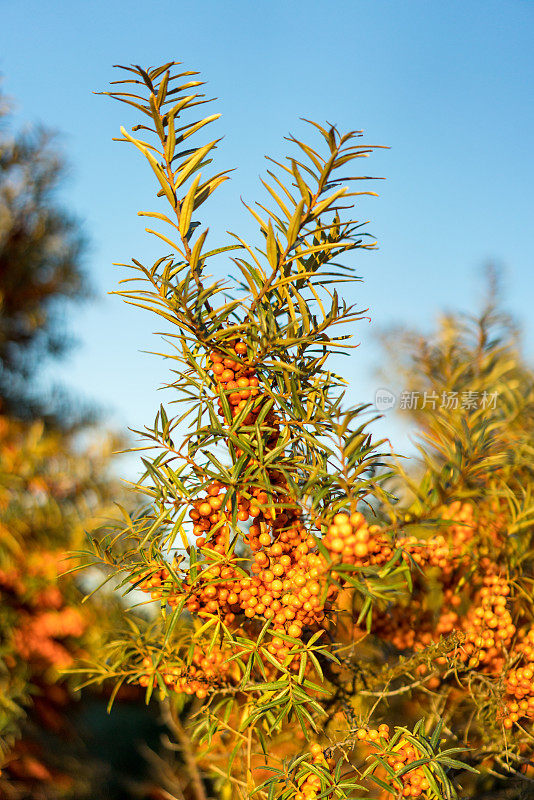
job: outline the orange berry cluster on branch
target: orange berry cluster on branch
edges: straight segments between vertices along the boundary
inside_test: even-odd
[[[530,628],[527,633],[521,631],[521,637],[511,654],[512,660],[519,656],[522,665],[509,670],[505,675],[506,689],[505,703],[506,713],[503,722],[505,729],[511,729],[513,724],[524,718],[534,720],[534,628]]]
[[[509,648],[516,630],[509,612],[506,607],[507,599],[511,589],[505,579],[494,574],[483,577],[483,586],[477,593],[462,625],[463,630],[467,634],[468,642],[463,646],[463,651],[470,667],[482,667],[487,671],[498,673],[504,665],[506,653]]]
[[[205,699],[208,695],[210,686],[214,684],[221,685],[226,681],[230,671],[230,665],[227,661],[228,654],[223,653],[220,649],[214,648],[208,653],[204,652],[201,647],[195,646],[193,653],[192,663],[187,670],[180,666],[162,665],[157,667],[157,671],[166,685],[177,693],[194,694],[200,699]],[[141,665],[147,672],[139,678],[139,684],[144,687],[148,687],[151,683],[157,686],[156,667],[151,657],[144,657]]]
[[[507,580],[500,574],[497,565],[485,556],[477,562],[478,572],[473,572],[473,554],[470,550],[474,536],[486,522],[482,514],[475,515],[473,504],[456,502],[438,510],[439,517],[453,521],[445,533],[424,539],[411,536],[398,537],[396,544],[403,549],[405,559],[409,556],[422,571],[431,568],[439,569],[438,581],[441,589],[441,602],[439,610],[429,604],[424,574],[415,572],[414,590],[408,600],[388,608],[386,613],[378,607],[375,611],[372,632],[380,639],[391,642],[400,650],[420,651],[457,629],[465,635],[464,643],[452,655],[471,669],[477,669],[487,674],[499,675],[514,651],[510,650],[516,630],[508,604],[510,589]],[[527,711],[527,704],[520,707],[511,706],[507,726],[517,719],[513,716]],[[439,676],[430,675],[425,683],[427,688],[436,688],[440,682]],[[497,544],[499,534],[495,525],[486,538]],[[419,675],[429,674],[429,666],[422,663],[416,670]],[[447,664],[447,657],[436,658],[436,666]],[[344,559],[349,555],[345,548]],[[503,525],[499,522],[499,532]]]
[[[440,580],[443,585],[451,582],[457,570],[467,565],[470,561],[469,546],[481,523],[475,519],[475,510],[473,504],[457,501],[453,501],[450,505],[437,508],[436,515],[444,520],[450,521],[444,534],[437,534],[426,539],[413,536],[402,536],[397,539],[397,545],[403,549],[405,560],[409,556],[420,568],[438,568],[441,572]]]
[[[273,620],[273,629],[282,631],[295,639],[301,636],[303,626],[322,622],[324,611],[318,599],[323,587],[317,580],[325,576],[327,562],[315,552],[316,539],[308,534],[302,521],[300,509],[289,507],[289,498],[281,493],[276,494],[275,503],[283,510],[272,513],[274,506],[265,507],[269,498],[265,492],[253,490],[249,499],[241,498],[238,503],[238,520],[242,523],[253,520],[243,538],[254,554],[249,575],[235,569],[239,558],[231,552],[225,565],[215,564],[204,570],[199,580],[191,586],[191,596],[187,604],[190,612],[224,613],[226,622],[232,622],[238,613],[249,619],[260,618]],[[190,514],[194,521],[194,532],[198,537],[197,544],[222,555],[226,553],[230,528],[227,513],[220,503],[219,484],[215,483],[208,490],[208,497],[196,503]],[[274,640],[270,647],[284,655],[285,647]],[[209,502],[213,499],[217,500],[218,510]]]
[[[329,582],[331,566],[317,550],[317,541],[307,530],[301,510],[291,498],[284,475],[273,466],[269,471],[269,492],[254,486],[242,487],[237,496],[237,520],[242,540],[252,550],[252,564],[248,567],[246,558],[230,543],[234,533],[233,509],[226,497],[229,489],[217,480],[208,486],[206,495],[195,500],[189,513],[197,546],[202,549],[203,558],[196,570],[190,571],[185,580],[186,607],[190,613],[202,616],[217,615],[228,625],[240,618],[237,624],[272,621],[272,638],[267,646],[272,654],[283,660],[291,648],[278,634],[300,639],[305,628],[314,630],[323,623],[326,612],[339,590]],[[234,418],[247,406],[249,410],[241,424],[250,425],[258,418],[263,402],[256,370],[246,358],[247,345],[236,339],[226,342],[229,353],[211,352],[209,359],[215,382],[220,416],[227,415],[221,396],[225,395]],[[351,524],[347,515],[338,515],[324,545],[333,553],[337,553],[336,524],[344,537],[347,526],[354,541],[352,563],[383,563],[393,551],[386,544],[370,533],[362,515],[356,514]],[[148,573],[139,586],[156,598],[161,595],[161,586],[168,577],[167,569],[159,569]],[[267,430],[264,449],[272,449],[278,442],[279,423],[274,413],[269,410],[262,424]],[[171,594],[168,601],[174,606],[178,599]]]
[[[476,663],[491,664],[514,635],[510,617],[501,599],[486,598],[462,623],[457,609],[460,599],[451,589],[455,572],[466,564],[467,549],[477,527],[472,504],[458,502],[440,510],[440,516],[451,521],[447,537],[442,534],[426,539],[403,535],[395,542],[376,525],[369,526],[361,513],[337,513],[321,541],[331,557],[331,563],[318,551],[316,538],[308,532],[300,508],[292,501],[284,476],[273,467],[269,472],[270,492],[253,486],[242,486],[238,492],[236,510],[227,498],[228,487],[216,480],[210,484],[205,495],[194,500],[190,512],[196,544],[204,553],[196,574],[189,572],[185,579],[186,607],[190,613],[202,616],[216,615],[227,625],[254,625],[272,619],[271,639],[267,646],[272,655],[283,661],[290,653],[292,645],[284,639],[284,635],[297,640],[325,625],[325,615],[331,608],[345,582],[336,569],[337,564],[350,564],[356,567],[378,567],[389,561],[398,547],[402,548],[405,561],[411,560],[422,569],[439,568],[447,605],[437,619],[425,611],[417,597],[412,600],[408,609],[399,609],[381,622],[378,614],[376,632],[394,642],[400,649],[425,647],[457,626],[464,627],[468,637],[466,656],[474,663],[474,648],[485,645]],[[247,344],[233,338],[226,343],[226,353],[214,351],[209,354],[209,365],[213,375],[219,416],[234,418],[248,408],[241,425],[252,426],[258,417],[264,401],[256,369],[247,358]],[[140,586],[154,598],[161,596],[164,584],[170,577],[167,569],[159,567],[157,571],[148,572]],[[271,409],[262,423],[267,430],[264,447],[271,450],[278,442],[279,420]],[[242,540],[252,551],[252,564],[231,542],[234,537],[235,512]],[[183,595],[172,594],[172,589],[167,594],[169,604],[175,606]]]
[[[455,548],[460,548],[472,541],[479,525],[475,517],[475,511],[474,506],[470,503],[458,501],[454,501],[447,506],[442,506],[438,511],[439,516],[445,520],[450,520],[452,524],[448,526],[447,531],[448,537]]]
[[[250,571],[243,566],[247,560],[230,548],[231,510],[229,502],[225,503],[226,488],[216,480],[210,485],[205,496],[194,501],[190,514],[198,546],[202,547],[206,559],[199,575],[193,580],[189,574],[185,582],[188,611],[199,616],[216,614],[227,624],[271,620],[273,624],[268,650],[282,662],[290,652],[292,644],[279,637],[280,633],[296,639],[321,627],[339,592],[339,587],[329,581],[332,577],[343,588],[343,578],[335,571],[336,563],[346,563],[361,567],[383,565],[393,556],[395,545],[376,525],[369,526],[361,513],[337,513],[321,541],[333,560],[331,565],[317,549],[317,540],[307,532],[300,509],[292,506],[281,476],[273,472],[275,490],[270,495],[256,487],[237,496],[237,520],[243,526],[242,537],[253,553]],[[468,613],[462,619],[458,607],[462,601],[451,578],[456,569],[466,566],[466,548],[475,525],[472,505],[456,503],[439,511],[443,517],[455,521],[449,531],[449,541],[441,534],[424,540],[411,536],[399,537],[396,544],[422,568],[432,567],[440,569],[443,582],[443,606],[437,615],[426,610],[415,595],[406,606],[396,606],[385,615],[375,614],[374,633],[391,641],[400,649],[421,649],[456,629],[464,631],[468,640],[458,656],[470,666],[493,672],[502,668],[515,630],[506,602],[509,589],[505,581],[494,574],[496,568],[486,559],[482,588],[474,594]],[[141,587],[156,597],[170,574],[165,567],[148,573]],[[179,596],[168,597],[170,605],[176,605]]]
[[[375,525],[369,526],[361,513],[357,512],[350,515],[342,512],[335,515],[323,540],[324,545],[330,553],[334,561],[361,566],[366,565],[380,565],[385,563],[391,558],[393,551],[391,544],[385,537],[381,535],[379,527]]]
[[[244,559],[229,549],[230,509],[223,507],[224,489],[218,481],[208,487],[207,495],[195,501],[190,514],[194,524],[193,531],[206,557],[199,575],[193,579],[190,572],[183,584],[187,594],[186,607],[192,614],[205,615],[217,614],[228,625],[240,618],[240,623],[272,620],[271,639],[266,648],[282,662],[290,652],[291,644],[278,635],[282,634],[300,640],[306,627],[311,633],[324,623],[325,615],[338,593],[338,587],[328,582],[331,565],[317,550],[317,540],[306,531],[300,508],[292,507],[281,482],[271,505],[266,492],[255,490],[238,499],[238,519],[241,524],[253,519],[243,537],[253,552],[250,573],[241,565]],[[381,562],[391,553],[375,535],[371,536],[362,514],[337,514],[324,542],[334,559],[339,562],[335,539],[350,530],[355,546],[352,560]],[[158,585],[168,577],[167,569],[151,570],[140,586],[154,596],[159,594]],[[295,656],[295,666],[300,662]],[[361,547],[363,543],[367,559]]]
[[[150,594],[153,600],[160,599],[164,593],[164,584],[170,580],[170,572],[165,566],[158,569],[148,569],[130,578],[131,583],[136,584],[135,588]],[[172,604],[172,598],[169,598],[169,603]]]
[[[313,800],[319,795],[326,797],[332,796],[330,793],[324,794],[321,788],[321,778],[316,773],[308,772],[306,776],[299,786],[299,790],[294,795],[295,800]],[[333,759],[326,759],[324,755],[323,748],[317,743],[312,743],[309,748],[312,756],[312,763],[319,766],[332,767],[333,763]]]
[[[467,639],[456,655],[472,668],[476,667],[490,673],[498,673],[502,668],[516,629],[506,605],[510,589],[506,580],[495,575],[485,575],[482,581],[483,586],[473,594],[467,613],[462,617],[457,609],[462,599],[449,588],[444,590],[442,606],[437,617],[423,608],[422,599],[412,598],[407,606],[398,606],[390,610],[387,615],[376,615],[373,631],[382,638],[392,642],[400,650],[411,649],[418,651],[455,630],[461,630]]]
[[[222,353],[214,352],[210,353],[209,359],[214,376],[217,383],[215,389],[216,393],[226,395],[233,417],[237,416],[246,406],[249,399],[257,397],[259,393],[259,380],[255,371],[244,357],[247,353],[247,345],[243,342],[237,341],[228,347],[233,353],[230,358]],[[253,425],[261,406],[257,402],[243,420],[243,425]],[[222,400],[218,398],[218,413],[221,417],[225,416]]]
[[[370,752],[378,755],[385,759],[390,767],[397,773],[402,769],[421,758],[421,754],[417,750],[408,740],[401,738],[392,748],[388,741],[390,737],[389,726],[384,724],[375,729],[360,728],[357,732],[357,738]],[[420,797],[431,787],[422,767],[418,766],[395,779],[396,783],[400,784],[400,793],[392,787],[391,794],[404,797]],[[373,772],[383,780],[393,781],[391,777],[378,763]]]

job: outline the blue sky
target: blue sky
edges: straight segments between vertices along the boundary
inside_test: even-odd
[[[342,129],[365,129],[368,143],[389,145],[392,149],[377,152],[365,165],[371,174],[387,177],[375,186],[381,197],[362,199],[357,212],[378,239],[380,250],[359,256],[355,265],[364,282],[351,291],[351,298],[370,310],[371,324],[362,322],[354,332],[361,346],[343,366],[354,400],[371,402],[378,384],[373,372],[380,359],[373,332],[394,322],[428,328],[442,309],[475,309],[480,300],[482,268],[491,260],[505,268],[506,304],[524,326],[527,353],[534,353],[531,221],[532,217],[533,41],[534,3],[529,0],[447,0],[355,0],[351,2],[208,0],[198,4],[158,0],[151,4],[115,0],[84,2],[22,0],[3,4],[0,37],[0,71],[4,77],[4,91],[16,101],[16,123],[42,122],[61,132],[61,143],[71,167],[62,202],[81,219],[91,244],[86,264],[98,299],[69,313],[70,325],[80,344],[67,361],[50,373],[106,407],[110,421],[122,428],[149,425],[164,395],[156,390],[168,377],[168,364],[141,351],[158,349],[157,320],[109,295],[122,275],[112,263],[156,258],[161,249],[146,234],[136,211],[154,209],[152,175],[134,150],[110,141],[121,125],[137,122],[126,107],[91,93],[109,88],[114,63],[153,65],[177,59],[209,81],[208,92],[219,99],[212,109],[223,113],[216,132],[225,137],[217,152],[218,168],[239,167],[206,208],[212,246],[227,241],[226,229],[253,234],[239,198],[261,199],[259,177],[266,169],[264,154],[283,156],[287,150],[284,135],[308,136],[300,117],[332,122]],[[391,433],[394,444],[402,449],[408,445],[401,422],[387,418],[376,430]]]

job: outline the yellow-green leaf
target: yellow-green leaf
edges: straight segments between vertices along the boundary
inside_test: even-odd
[[[186,235],[190,225],[193,210],[195,195],[200,179],[202,173],[198,173],[193,182],[180,207],[179,230],[183,239]]]

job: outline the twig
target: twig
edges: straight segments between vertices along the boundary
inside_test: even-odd
[[[208,800],[198,766],[196,762],[189,737],[179,719],[173,715],[168,698],[161,702],[161,710],[163,718],[168,727],[176,736],[180,745],[183,757],[190,776],[196,800]]]

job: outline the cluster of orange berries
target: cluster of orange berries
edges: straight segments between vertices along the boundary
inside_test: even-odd
[[[321,778],[316,773],[308,772],[299,787],[299,791],[295,793],[294,800],[313,800],[320,794],[324,797],[328,796],[321,791]],[[314,743],[309,747],[312,758],[312,763],[318,765],[331,767],[333,763],[333,759],[326,759],[324,755],[323,748],[318,743]]]
[[[462,598],[451,589],[444,590],[442,608],[436,620],[431,613],[424,611],[421,600],[413,597],[407,607],[397,606],[386,615],[378,616],[375,622],[374,632],[382,638],[392,642],[399,650],[411,649],[419,651],[455,630],[461,630],[467,638],[457,654],[471,668],[478,668],[491,673],[498,673],[504,665],[506,656],[516,630],[510,613],[506,606],[510,589],[506,580],[496,575],[486,575],[483,579],[483,586],[474,596],[466,615],[462,618],[457,609]]]
[[[442,520],[450,520],[445,534],[438,534],[426,539],[413,536],[405,536],[397,538],[397,545],[403,549],[405,560],[409,556],[418,567],[425,568],[436,568],[440,570],[442,584],[447,585],[456,570],[469,562],[468,548],[480,524],[475,518],[475,510],[472,504],[454,500],[450,505],[440,507],[436,513]]]
[[[251,619],[259,617],[273,620],[274,633],[278,630],[293,638],[301,638],[304,627],[312,627],[323,623],[326,610],[339,592],[334,584],[328,585],[329,563],[317,550],[316,538],[307,532],[297,509],[287,509],[277,516],[271,526],[274,542],[267,531],[269,519],[263,519],[265,532],[260,534],[251,569],[251,576],[245,577],[232,575],[232,567],[213,566],[203,572],[200,591],[196,590],[188,606],[191,611],[199,611],[203,608],[210,613],[223,610],[234,615],[240,613]],[[336,515],[323,541],[334,562],[342,561],[355,564],[382,563],[390,557],[392,549],[384,546],[375,526],[368,527],[364,517],[358,513],[350,515],[342,513]],[[289,651],[285,642],[275,636],[269,646],[270,651],[283,659]],[[261,512],[258,507],[252,507],[254,525]],[[216,525],[218,520],[209,516],[208,520]],[[332,577],[339,580],[339,576],[334,570]],[[201,506],[196,508],[196,514],[203,511]]]
[[[430,614],[424,610],[421,600],[412,597],[407,605],[395,605],[384,614],[376,614],[373,621],[373,634],[385,641],[390,642],[400,651],[409,650],[419,651],[425,648],[436,638],[432,618]],[[361,629],[357,629],[354,633],[359,633]]]
[[[210,685],[215,684],[220,685],[226,681],[230,672],[231,666],[227,661],[228,654],[224,654],[219,648],[213,648],[210,653],[205,653],[198,645],[194,650],[191,665],[185,671],[183,667],[167,665],[156,667],[152,659],[148,656],[143,658],[142,663],[145,674],[141,675],[138,682],[143,687],[157,684],[156,670],[166,685],[177,693],[194,694],[200,699],[204,699],[208,696]]]
[[[222,555],[227,552],[230,531],[229,520],[231,513],[231,506],[229,500],[223,508],[225,491],[220,483],[215,481],[208,488],[206,497],[194,501],[190,516],[193,522],[193,532],[197,538],[197,546],[201,547],[205,546]],[[266,525],[272,524],[274,515],[271,510],[266,508],[269,498],[268,493],[256,488],[246,495],[239,496],[237,502],[237,520],[241,523],[252,521],[248,530],[244,535],[244,539],[253,551],[259,550],[263,546],[271,544],[271,538],[266,529]],[[286,514],[282,523],[288,519]],[[280,525],[281,520],[277,519],[277,524]]]
[[[237,566],[244,560],[229,549],[231,506],[223,508],[224,490],[220,483],[214,482],[208,488],[208,496],[195,502],[190,513],[193,523],[193,532],[197,539],[197,546],[215,554],[216,562],[206,568],[197,580],[192,583],[187,606],[190,612],[220,614],[228,624],[234,621],[236,614],[243,614],[248,618],[260,616],[270,618],[277,609],[269,609],[281,588],[277,576],[283,575],[285,567],[283,540],[295,534],[281,528],[295,521],[297,514],[290,511],[274,514],[272,506],[267,507],[269,497],[266,492],[254,488],[247,496],[238,496],[237,519],[240,524],[250,523],[248,529],[243,532],[243,539],[255,555],[250,576]],[[273,575],[261,567],[281,556],[280,563],[273,563]],[[278,542],[273,545],[270,531],[278,537]],[[227,556],[222,564],[220,556]],[[279,504],[282,499],[279,495],[276,500]],[[268,551],[272,559],[265,555]]]
[[[403,557],[406,561],[411,558],[418,567],[425,568],[438,568],[442,574],[442,580],[446,580],[458,566],[458,557],[460,553],[459,547],[448,542],[444,535],[439,534],[428,539],[420,539],[414,536],[398,537],[397,546],[403,548]]]
[[[441,506],[436,513],[441,519],[450,521],[445,535],[439,534],[426,539],[413,536],[405,536],[397,538],[397,546],[403,548],[405,561],[409,556],[416,565],[422,568],[436,568],[440,570],[442,584],[446,585],[451,579],[456,570],[468,563],[468,547],[479,525],[475,519],[475,511],[472,504],[455,501],[448,506]]]
[[[344,522],[341,526],[341,533],[345,532],[349,538],[347,544],[341,549],[338,532],[334,541],[335,546],[341,553],[342,559],[358,564],[382,565],[392,558],[395,547],[402,549],[404,562],[413,561],[419,569],[436,568],[440,570],[444,586],[444,593],[442,610],[438,617],[425,608],[422,599],[413,595],[406,604],[399,604],[388,609],[386,614],[376,613],[373,624],[373,633],[383,639],[390,642],[400,650],[421,650],[443,635],[450,633],[457,625],[459,618],[456,608],[461,602],[460,596],[447,586],[447,581],[461,561],[461,544],[454,540],[450,544],[442,534],[426,539],[409,536],[399,536],[394,544],[381,533],[377,525],[366,527],[365,520],[357,521],[358,513],[350,518],[361,528],[356,532],[356,538],[365,539],[369,557],[364,557],[364,547],[360,544],[357,552],[351,558],[350,547],[354,540]],[[458,530],[464,535],[464,526],[457,525]]]
[[[483,523],[476,518],[472,504],[457,502],[439,510],[439,516],[452,521],[446,536],[440,535],[424,540],[412,536],[399,538],[396,542],[422,569],[433,567],[439,569],[442,588],[442,603],[438,614],[426,606],[424,593],[416,591],[406,604],[394,606],[385,613],[375,615],[373,622],[373,633],[386,641],[390,641],[400,650],[420,651],[456,629],[464,633],[465,641],[455,652],[455,658],[461,659],[471,669],[476,668],[493,675],[499,675],[511,654],[510,650],[516,631],[508,605],[510,588],[506,578],[499,574],[497,565],[486,556],[477,563],[483,577],[477,575],[465,584],[462,592],[458,588],[462,574],[472,563],[469,546],[474,534]],[[512,681],[505,724],[508,728],[521,717],[530,717],[534,706],[534,696],[529,706],[529,700],[534,691],[529,675],[534,666],[534,647],[531,660],[526,666],[526,674],[520,669],[510,673]],[[487,537],[494,545],[498,544],[502,523],[500,519],[492,528]],[[436,688],[440,682],[439,676],[431,676],[427,682],[427,688]],[[418,674],[426,674],[429,668],[422,664],[418,669]],[[447,663],[447,657],[436,658],[436,665]],[[469,606],[465,612],[459,612],[462,604]],[[343,559],[348,555],[345,549]],[[517,685],[518,695],[514,694]]]
[[[386,760],[390,767],[396,772],[419,760],[421,755],[415,747],[406,739],[402,738],[392,746],[390,742],[390,727],[386,724],[382,724],[375,728],[361,728],[357,730],[356,735],[357,740],[367,754],[375,754]],[[399,785],[399,790],[392,787],[391,794],[404,797],[422,797],[430,788],[430,783],[421,766],[416,766],[395,780]],[[294,796],[294,800],[314,800],[319,795],[329,797],[328,790],[321,786],[321,779],[319,775],[313,772],[307,772]],[[310,752],[312,756],[312,763],[319,766],[323,766],[331,770],[335,763],[335,759],[330,756],[331,751],[327,753],[330,757],[325,757],[325,751],[321,745],[315,743],[310,745]],[[383,768],[378,763],[372,772],[384,780],[392,780],[390,774],[382,774]]]
[[[350,515],[342,512],[334,516],[332,523],[323,539],[323,544],[330,553],[334,561],[360,566],[367,565],[380,565],[388,561],[394,552],[391,544],[379,532],[379,527],[375,525],[369,526],[361,513],[357,512]]]
[[[441,637],[449,634],[454,630],[458,629],[460,616],[457,610],[462,598],[451,589],[444,589],[442,606],[437,616],[428,609],[424,608],[422,600],[416,597],[411,599],[407,606],[399,605],[392,608],[388,614],[377,618],[375,633],[379,634],[382,638],[392,642],[399,650],[411,649],[417,652],[423,650]],[[424,670],[420,667],[419,671],[424,675]]]
[[[149,569],[130,577],[130,582],[136,585],[135,588],[150,594],[153,600],[159,599],[163,596],[164,590],[164,585],[170,580],[171,576],[169,571],[165,566],[158,569]],[[168,598],[170,604],[172,605],[173,598]]]
[[[522,666],[509,670],[506,675],[506,695],[505,700],[507,713],[502,723],[506,729],[511,729],[514,723],[523,718],[534,720],[534,628],[530,628],[526,633],[522,632],[521,640],[514,649],[512,656],[520,656],[522,660]]]
[[[315,545],[314,537],[307,537],[304,530],[298,537],[299,530],[295,527],[297,544],[292,554],[282,554],[276,562],[269,559],[270,554],[266,556],[269,561],[262,559],[261,568],[258,577],[266,587],[273,599],[270,603],[269,615],[273,620],[273,628],[284,632],[292,638],[300,638],[304,627],[319,624],[323,621],[325,608],[324,601],[321,597],[325,589],[325,562],[321,555],[310,551]],[[283,656],[287,648],[274,637],[269,649],[278,649],[278,656]],[[330,599],[336,592],[335,586],[330,586],[326,592],[326,599]]]
[[[458,501],[453,501],[447,506],[441,506],[438,512],[440,517],[445,520],[450,520],[451,522],[447,529],[449,538],[456,548],[460,548],[470,543],[479,525],[475,517],[475,511],[474,506],[470,503]]]
[[[192,593],[187,605],[191,612],[222,613],[226,622],[232,622],[239,613],[250,619],[256,618],[273,619],[273,630],[279,630],[294,638],[300,637],[304,626],[322,622],[324,611],[319,599],[323,587],[318,579],[324,576],[327,566],[325,560],[314,552],[317,540],[308,534],[300,518],[301,510],[288,508],[276,514],[274,518],[259,508],[269,499],[263,491],[252,495],[252,501],[239,505],[238,520],[245,523],[250,516],[254,520],[243,538],[254,553],[250,574],[243,576],[243,570],[238,571],[230,556],[226,564],[209,566],[191,588]],[[228,524],[220,524],[220,511],[215,511],[209,517],[205,508],[207,524],[215,526],[215,534],[207,539],[203,536],[196,543],[207,548],[225,552],[225,544],[228,540]],[[191,513],[196,525],[200,525],[203,534],[209,530],[208,525],[196,522],[195,517],[204,511],[202,501]],[[275,638],[269,647],[273,651],[283,650],[278,655],[283,656],[286,647]],[[219,487],[216,483],[209,491],[214,496]],[[282,504],[288,498],[279,495],[277,501]]]
[[[317,550],[315,537],[308,533],[301,519],[301,510],[289,507],[289,498],[280,492],[275,501],[285,510],[274,513],[266,492],[255,490],[238,499],[237,517],[240,523],[249,523],[249,527],[243,538],[254,554],[250,574],[246,575],[238,567],[239,558],[228,551],[230,530],[229,519],[230,509],[224,507],[224,488],[220,482],[213,482],[208,488],[206,496],[194,502],[190,515],[198,545],[217,555],[217,563],[210,564],[189,587],[189,595],[186,605],[191,614],[219,614],[228,625],[241,615],[248,619],[273,619],[273,636],[267,648],[282,661],[289,653],[292,645],[276,634],[281,633],[296,639],[302,638],[304,628],[320,626],[340,589],[328,581],[329,574],[342,585],[341,578]],[[322,541],[334,564],[341,562],[359,566],[384,564],[393,555],[393,546],[376,525],[369,526],[361,513],[346,514],[342,512],[335,515]],[[442,565],[449,550],[443,536],[429,541],[406,537],[398,542],[425,564]],[[435,638],[429,624],[424,631],[415,619],[410,627],[413,637],[402,636],[406,630],[406,616],[401,616],[404,625],[395,626],[392,635],[395,644],[401,648],[427,645]],[[159,597],[162,584],[170,577],[167,569],[148,572],[141,587]],[[450,613],[440,622],[438,634],[451,630],[457,619],[457,614]]]
[[[462,650],[469,667],[481,667],[491,672],[499,672],[504,665],[506,652],[509,648],[516,630],[509,611],[506,607],[507,598],[510,593],[510,588],[506,579],[494,574],[483,577],[483,586],[475,595],[471,606],[462,624],[462,628],[467,635],[467,641]]]
[[[249,618],[273,619],[273,630],[282,632],[293,638],[300,638],[304,627],[320,624],[324,618],[325,602],[330,602],[337,592],[336,586],[326,587],[326,579],[329,566],[323,556],[316,552],[316,538],[308,533],[301,519],[301,510],[292,506],[281,485],[274,501],[282,510],[273,513],[274,503],[267,506],[270,497],[263,491],[253,489],[248,498],[239,498],[237,518],[241,524],[253,519],[243,537],[254,554],[250,575],[243,576],[243,570],[237,570],[231,555],[225,564],[214,564],[206,569],[192,587],[187,606],[191,612],[220,613],[227,623],[233,622],[237,613]],[[227,554],[229,537],[228,510],[223,508],[223,487],[215,481],[208,489],[207,497],[196,501],[190,515],[194,523],[193,532],[198,537],[197,544],[222,555]],[[330,535],[336,545],[334,533],[336,524],[344,535],[343,523],[347,522],[351,532],[355,531],[358,543],[370,541],[364,517],[358,513],[351,525],[348,515],[336,515]],[[284,641],[275,636],[268,647],[272,653],[284,658],[289,651]],[[330,540],[326,537],[325,546],[330,549]]]
[[[412,559],[420,568],[435,567],[445,572],[452,571],[453,567],[458,565],[458,556],[462,554],[463,547],[472,535],[472,528],[459,524],[451,525],[451,543],[442,534],[426,539],[409,536],[399,537],[394,544],[382,534],[378,525],[369,526],[361,513],[357,512],[350,516],[343,513],[336,515],[324,539],[325,546],[333,553],[339,554],[339,560],[358,565],[382,565],[392,558],[395,546],[402,549],[404,560]],[[472,507],[465,503],[460,514],[456,513],[456,518],[461,517],[461,523],[472,518]],[[444,510],[442,518],[453,518],[453,512]]]
[[[242,539],[252,553],[251,570],[246,570],[245,560],[230,544],[232,537],[232,509],[226,497],[227,488],[216,480],[208,487],[206,495],[195,500],[189,513],[197,546],[203,549],[202,571],[194,577],[189,573],[185,581],[186,607],[190,613],[202,616],[216,614],[227,624],[232,624],[238,616],[252,622],[272,619],[272,638],[267,646],[271,654],[284,661],[292,646],[278,634],[300,640],[305,628],[312,629],[324,622],[325,614],[339,589],[329,581],[330,564],[317,550],[317,541],[308,531],[302,519],[302,511],[290,499],[283,474],[272,468],[270,475],[271,493],[252,487],[237,496],[237,522],[242,528]],[[247,407],[249,412],[242,421],[242,425],[252,425],[260,412],[263,400],[256,371],[247,357],[247,344],[238,340],[228,341],[228,353],[212,352],[208,359],[214,376],[220,416],[226,417],[228,408],[222,399],[226,396],[233,418]],[[347,559],[353,563],[382,563],[392,552],[367,526],[361,514],[351,515],[337,514],[325,540],[325,545],[336,561]],[[169,579],[168,569],[159,568],[145,573],[139,586],[154,598],[162,596],[164,583]],[[278,441],[279,421],[270,410],[262,423],[268,430],[264,443],[266,449],[274,447]],[[171,606],[179,601],[170,593],[168,600]]]
[[[215,481],[208,489],[207,496],[196,501],[190,513],[198,545],[205,549],[208,564],[196,579],[187,578],[185,584],[188,594],[186,606],[190,612],[200,615],[218,614],[228,625],[239,615],[250,621],[272,619],[272,637],[267,646],[268,651],[282,662],[290,654],[291,643],[281,638],[279,633],[300,640],[305,628],[313,629],[322,624],[327,610],[340,590],[328,581],[329,563],[317,550],[317,540],[305,530],[300,509],[289,507],[289,497],[279,492],[275,500],[283,511],[271,514],[272,506],[265,508],[268,498],[265,492],[252,492],[246,502],[240,499],[238,505],[238,518],[241,524],[253,520],[244,538],[254,553],[249,575],[237,566],[242,559],[229,550],[229,509],[223,508],[223,486]],[[338,540],[344,538],[351,549],[353,564],[379,560],[378,538],[371,535],[362,514],[337,514],[324,540],[325,546],[335,560],[339,560]],[[161,593],[161,586],[170,576],[166,568],[146,572],[146,577],[139,585],[155,597]],[[209,554],[212,550],[217,560],[209,564]],[[350,560],[344,551],[340,557]],[[300,659],[295,655],[294,661],[297,666]],[[340,579],[334,571],[333,579]]]
[[[219,394],[223,393],[227,397],[233,417],[238,416],[245,407],[249,399],[259,396],[259,380],[255,370],[244,357],[247,353],[247,345],[240,341],[236,341],[227,348],[232,352],[231,356],[216,352],[210,353],[209,358],[210,367],[217,383],[215,391]],[[243,425],[253,425],[259,410],[259,405],[255,404],[243,420]],[[219,396],[218,403],[218,415],[224,417],[225,413],[222,401]]]
[[[360,728],[357,732],[356,737],[363,745],[367,745],[372,753],[376,753],[386,760],[396,773],[408,765],[420,759],[420,754],[410,742],[402,737],[392,748],[387,744],[390,737],[389,726],[384,724],[375,729]],[[421,766],[407,772],[396,780],[402,783],[401,797],[420,797],[430,788],[430,784]]]
[[[369,526],[361,513],[336,513],[322,540],[334,566],[317,550],[317,540],[306,530],[300,509],[291,504],[283,476],[272,469],[270,476],[272,493],[251,487],[237,497],[237,520],[242,529],[242,538],[252,553],[250,572],[230,544],[232,537],[232,509],[226,497],[227,488],[216,480],[208,487],[206,495],[193,501],[190,515],[198,547],[202,548],[205,559],[201,573],[193,579],[190,574],[185,582],[186,606],[190,613],[202,616],[216,614],[228,625],[239,617],[252,622],[272,619],[272,637],[268,645],[269,652],[282,661],[290,654],[292,645],[279,634],[300,640],[304,633],[324,624],[325,616],[343,586],[343,578],[334,570],[338,563],[360,566],[381,566],[390,560],[396,547],[402,548],[404,558],[423,568],[438,568],[441,572],[444,595],[443,609],[438,617],[425,611],[421,602],[414,597],[407,609],[399,607],[377,622],[376,631],[402,649],[426,647],[442,635],[460,626],[468,636],[464,655],[471,665],[496,666],[515,631],[506,607],[506,586],[490,575],[480,591],[480,600],[461,621],[457,608],[462,599],[451,589],[453,575],[466,561],[467,549],[476,529],[475,513],[472,504],[456,502],[440,510],[440,516],[451,521],[447,536],[440,535],[426,539],[406,535],[393,542],[375,525]],[[241,425],[254,425],[262,406],[258,374],[247,357],[247,345],[238,339],[228,343],[227,353],[211,352],[209,363],[215,382],[219,415],[236,417],[248,408]],[[170,576],[166,567],[147,572],[139,587],[159,598]],[[262,423],[271,430],[264,443],[266,448],[274,447],[278,439],[279,421],[271,410]],[[168,685],[191,687],[191,679],[169,673],[166,679]],[[192,662],[201,695],[211,681],[201,682],[202,663]],[[175,606],[180,597],[169,594],[168,602]]]

